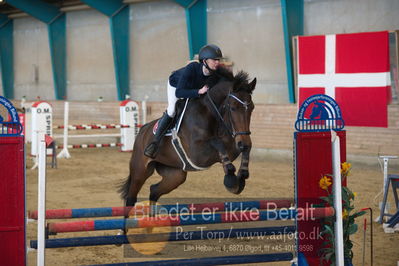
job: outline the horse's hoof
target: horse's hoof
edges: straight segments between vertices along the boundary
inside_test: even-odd
[[[237,185],[237,176],[233,175],[227,175],[229,174],[225,175],[224,180],[224,184],[227,189],[234,189]]]
[[[245,179],[241,178],[236,177],[238,176],[232,175],[225,175],[224,182],[224,184],[227,190],[232,193],[235,194],[240,194],[243,190],[245,186]]]
[[[240,178],[239,181],[238,189],[237,190],[235,194],[239,195],[237,194],[239,194],[244,190],[246,183],[244,178]]]
[[[120,231],[116,234],[119,236],[124,235],[126,235],[126,232],[123,230],[119,230]],[[119,247],[123,245],[121,244],[115,244],[115,246]]]
[[[227,173],[227,175],[231,175],[236,176],[233,174],[237,171],[236,170],[235,166],[231,163],[228,164],[224,166],[225,173]]]
[[[248,179],[249,177],[249,171],[247,170],[242,170],[240,169],[237,175],[238,178],[241,179]]]

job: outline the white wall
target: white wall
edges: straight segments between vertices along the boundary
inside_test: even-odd
[[[399,0],[305,0],[305,19],[304,28],[306,35],[362,32],[386,30],[395,30],[399,29]]]
[[[130,89],[132,98],[140,100],[144,99],[145,95],[149,95],[151,101],[166,101],[166,91],[167,81],[171,72],[183,66],[187,63],[189,56],[186,25],[184,8],[172,1],[154,1],[152,2],[134,4],[130,6],[130,66]]]
[[[54,99],[54,88],[48,39],[47,26],[43,23],[32,17],[25,17],[14,20],[14,77],[14,93],[15,99],[20,99],[25,95],[29,99],[35,99],[39,97],[42,99]]]
[[[288,94],[280,0],[208,0],[208,42],[218,44],[225,54],[234,64],[234,70],[246,70],[252,78],[257,77],[258,83],[254,96],[255,103],[288,103]],[[186,64],[189,56],[185,12],[183,8],[171,0],[160,0],[130,4],[130,93],[135,100],[142,100],[147,94],[151,101],[166,101],[166,81],[171,72]],[[109,20],[106,16],[93,9],[67,12],[67,95],[69,100],[95,100],[100,96],[112,101],[117,99]],[[305,0],[305,35],[399,29],[399,0]],[[14,19],[15,96],[18,100],[25,94],[29,101],[39,96],[43,99],[54,100],[54,89],[46,25],[31,17]],[[35,81],[35,70],[38,74]]]
[[[280,0],[271,0],[265,1],[259,0],[245,1],[233,0],[229,1],[221,0],[210,0],[208,3],[208,41],[211,43],[216,43],[220,45],[223,51],[234,63],[234,70],[243,70],[248,72],[251,77],[257,77],[257,84],[253,99],[257,103],[284,103],[288,101],[287,79],[286,78],[284,44]]]
[[[67,96],[69,100],[95,100],[100,96],[107,100],[117,100],[117,94],[115,80],[114,64],[110,32],[109,20],[108,17],[93,9],[77,11],[67,13]]]

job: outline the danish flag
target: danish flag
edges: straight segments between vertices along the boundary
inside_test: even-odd
[[[314,36],[304,36],[298,37],[297,47],[298,69],[297,74],[299,105],[310,96],[316,94],[325,94],[335,99],[341,109],[343,118],[347,126],[387,127],[387,105],[390,99],[390,87],[391,83],[390,76],[389,51],[389,32],[376,32]]]

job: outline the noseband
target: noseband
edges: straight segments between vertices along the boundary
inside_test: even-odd
[[[234,138],[238,135],[249,135],[252,133],[249,131],[241,131],[237,132],[234,127],[234,123],[233,123],[230,105],[230,102],[228,101],[229,97],[233,98],[234,99],[243,105],[246,113],[250,104],[250,103],[245,102],[229,92],[229,93],[224,101],[225,103],[227,100],[227,110],[229,119],[229,123],[230,125],[229,127],[221,114],[219,110],[210,96],[209,91],[206,95],[218,117],[221,121],[230,135]],[[226,106],[226,103],[223,104],[223,110]]]

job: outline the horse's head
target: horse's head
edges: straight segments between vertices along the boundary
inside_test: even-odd
[[[254,106],[252,99],[252,93],[255,88],[257,79],[255,78],[250,82],[248,82],[248,74],[241,71],[234,78],[233,87],[229,92],[225,101],[225,104],[227,108],[226,112],[231,126],[232,134],[234,138],[238,148],[242,151],[250,149],[252,145],[250,135],[250,122],[251,116]]]
[[[223,116],[224,127],[234,139],[238,148],[242,151],[249,150],[252,146],[250,135],[250,120],[254,105],[252,101],[252,93],[256,85],[256,77],[249,83],[248,73],[241,71],[234,75],[230,70],[223,68],[219,68],[208,80],[208,86],[212,88],[208,93],[208,97],[215,109],[218,109],[219,116]]]

